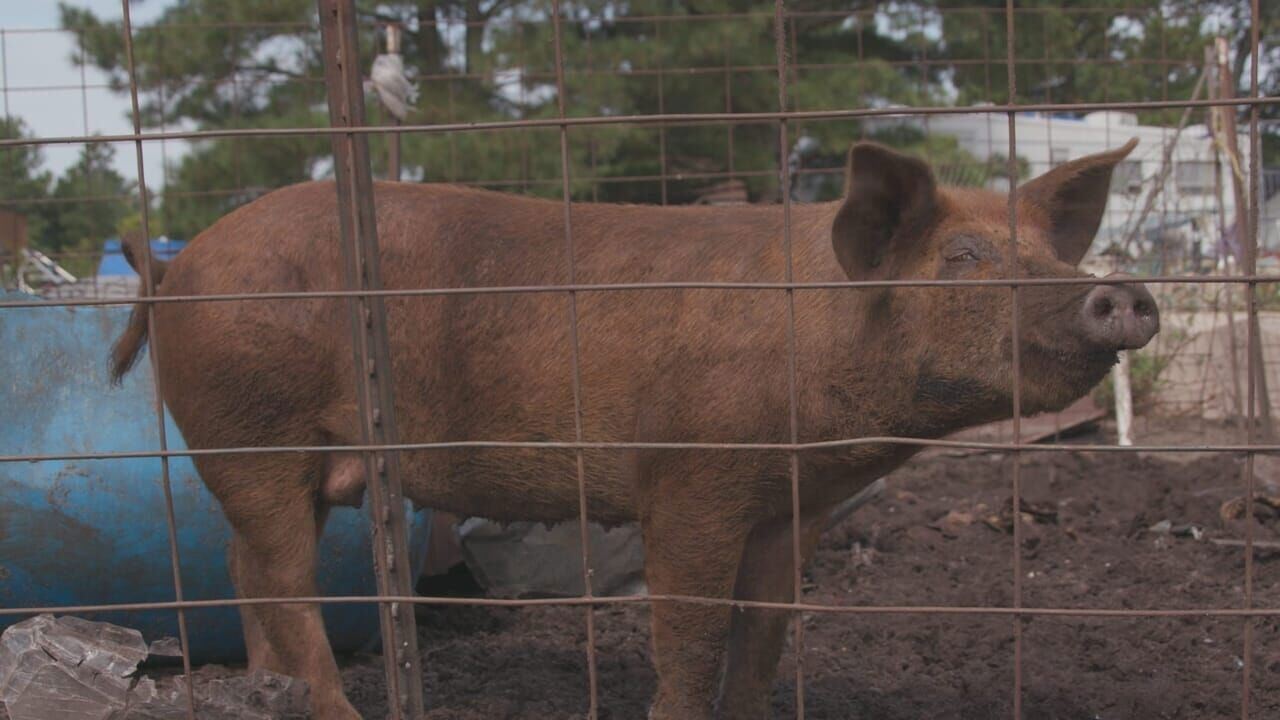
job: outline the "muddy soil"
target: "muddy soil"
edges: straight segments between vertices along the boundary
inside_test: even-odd
[[[1025,456],[1020,470],[1023,490],[1021,588],[1026,607],[1125,609],[1202,609],[1245,606],[1245,550],[1231,543],[1245,538],[1245,520],[1231,499],[1243,497],[1242,459],[1229,455],[1035,452]],[[843,606],[1010,606],[1014,601],[1010,458],[1001,454],[933,454],[919,458],[893,476],[884,495],[828,532],[806,577],[806,602]],[[1025,718],[1240,718],[1244,673],[1245,621],[1237,617],[1094,618],[1039,616],[1022,621],[1022,699]],[[805,717],[892,720],[1010,717],[1014,684],[1015,621],[1009,617],[968,614],[816,614],[806,615],[802,660]],[[588,707],[584,609],[560,607],[517,609],[428,608],[419,616],[429,717],[438,719],[553,718],[583,717]],[[648,659],[648,609],[629,606],[595,610],[600,717],[616,720],[643,718],[656,681]],[[1252,624],[1251,716],[1280,718],[1280,620],[1266,617]],[[1252,594],[1255,607],[1280,607],[1280,511],[1260,499],[1256,504],[1255,539],[1273,544],[1256,550]],[[367,718],[385,716],[382,669],[377,657],[359,656],[343,660],[348,695]],[[1239,435],[1238,430],[1160,421],[1140,428],[1140,443],[1200,444]],[[773,701],[775,717],[796,717],[796,656],[789,648],[780,668]],[[1073,442],[1112,443],[1114,436],[1106,426]],[[1274,474],[1266,463],[1259,465],[1260,493],[1280,493],[1264,487]]]

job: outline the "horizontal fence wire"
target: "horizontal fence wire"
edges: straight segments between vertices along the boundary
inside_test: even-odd
[[[731,171],[675,171],[667,173],[612,176],[608,175],[584,176],[577,178],[577,182],[606,185],[768,178],[776,176],[776,172],[769,170],[735,170]],[[253,199],[271,192],[278,188],[247,186],[243,187],[202,190],[159,190],[152,195],[166,200],[216,197]],[[67,205],[128,200],[135,198],[132,193],[64,197],[18,197],[6,198],[5,202],[12,205],[33,206]],[[531,178],[451,180],[447,184],[469,187],[500,189],[541,187],[560,187],[560,178]],[[844,168],[800,168],[791,174],[797,177],[843,177]],[[1031,170],[1040,169],[1045,163],[1031,162]],[[1106,211],[1108,216],[1126,212],[1118,209]],[[57,257],[74,256],[74,253],[58,253]],[[936,170],[947,171],[946,166],[934,166]]]
[[[840,615],[948,615],[971,616],[1021,616],[1123,618],[1153,618],[1280,617],[1280,607],[1229,608],[1225,607],[1188,608],[1096,608],[1074,607],[926,605],[841,605],[741,600],[692,595],[654,594],[552,598],[467,598],[417,595],[301,596],[242,598],[86,605],[64,605],[24,608],[0,607],[0,616],[29,615],[52,613],[88,613],[124,610],[194,610],[230,607],[290,604],[342,605],[399,603],[424,606],[527,607],[561,607],[647,605],[654,602],[681,603],[745,609],[757,609]]]
[[[777,71],[773,65],[761,64],[757,65],[715,65],[666,68],[590,69],[566,71],[567,78],[601,76],[624,78],[633,77],[680,76],[768,73]],[[1017,61],[1019,66],[1100,65],[1174,67],[1183,67],[1187,62],[1180,60],[1141,59],[1101,61],[1085,58],[1037,58]],[[926,60],[876,60],[877,64],[892,68],[988,66],[994,63],[981,58],[963,59],[944,59]],[[113,90],[114,86],[108,83],[84,84],[22,85],[0,86],[0,92],[44,92],[94,90]],[[490,78],[489,73],[429,73],[416,76],[417,81],[428,82],[484,81]],[[800,63],[790,67],[795,71],[847,70],[848,63]],[[289,75],[286,82],[323,84],[323,77]],[[526,72],[521,77],[531,80],[554,80],[554,73],[540,72]],[[270,70],[261,70],[265,75],[277,74]]]
[[[1275,443],[1144,445],[1089,445],[1062,443],[1046,444],[1011,442],[989,442],[884,436],[794,443],[706,442],[654,442],[530,441],[470,440],[370,445],[362,444],[331,446],[277,446],[65,453],[0,455],[0,463],[96,460],[234,455],[329,453],[372,451],[428,451],[470,449],[526,449],[626,451],[682,451],[695,450],[749,452],[809,452],[875,445],[897,445],[927,448],[946,448],[1000,452],[1091,453],[1278,453],[1280,445]]]
[[[693,281],[468,287],[408,289],[257,292],[197,295],[154,296],[132,298],[83,298],[0,301],[0,308],[17,308],[137,304],[159,304],[259,300],[299,300],[371,296],[392,297],[608,292],[666,290],[772,290],[777,291],[894,288],[1003,288],[1078,285],[1085,286],[1130,284],[1136,281],[1146,284],[1228,285],[1280,283],[1280,274],[1273,275],[1193,276],[1043,278],[963,280],[939,280],[929,279],[810,282],[709,282]]]
[[[1109,110],[1144,110],[1224,107],[1247,107],[1280,105],[1280,96],[1212,100],[1127,101],[1066,103],[1033,103],[961,106],[925,106],[768,112],[682,113],[606,116],[569,116],[562,119],[535,118],[516,120],[335,128],[324,127],[246,128],[20,138],[0,139],[0,148],[47,145],[144,141],[307,136],[342,134],[439,134],[524,129],[555,129],[561,127],[588,127],[618,125],[668,125],[772,124],[781,121],[807,121],[886,117],[936,116],[978,114],[1086,112]]]

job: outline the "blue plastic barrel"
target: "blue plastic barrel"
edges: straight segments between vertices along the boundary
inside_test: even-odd
[[[0,608],[168,601],[175,599],[159,458],[0,462]],[[108,350],[127,322],[128,306],[5,308],[2,302],[30,296],[9,294],[0,297],[0,455],[49,454],[152,450],[159,448],[150,360],[143,356],[120,388],[108,384]],[[184,592],[187,599],[234,598],[225,556],[231,531],[215,499],[203,485],[188,457],[173,457],[170,466]],[[376,591],[367,509],[338,508],[331,511],[320,546],[319,585],[326,595],[373,595]],[[239,615],[233,606],[186,611],[192,657],[195,662],[229,662],[245,657]],[[376,647],[378,633],[377,607],[367,604],[324,605],[324,620],[335,650],[343,652]],[[179,634],[175,611],[114,611],[88,616],[141,630],[148,640]],[[425,510],[409,515],[413,566],[419,569],[426,553],[430,514]],[[180,432],[166,412],[166,434],[170,449],[186,448]],[[0,614],[0,630],[26,617]]]

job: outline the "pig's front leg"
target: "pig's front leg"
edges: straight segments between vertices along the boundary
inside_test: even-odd
[[[727,599],[731,596],[750,523],[739,514],[741,505],[726,498],[718,498],[691,483],[670,493],[656,492],[653,510],[642,522],[645,544],[647,582],[650,594],[695,596]],[[729,630],[731,609],[727,606],[656,599],[652,607],[652,641],[659,686],[649,715],[650,720],[708,720],[711,716]]]
[[[728,660],[718,704],[720,720],[759,720],[770,717],[770,697],[786,635],[793,613],[789,611],[748,608],[734,611],[728,648]],[[735,600],[784,603],[791,602],[794,596],[793,551],[794,540],[790,518],[761,523],[753,530],[746,544],[734,591]],[[802,566],[809,561],[825,526],[826,514],[817,517],[801,518],[800,547]]]

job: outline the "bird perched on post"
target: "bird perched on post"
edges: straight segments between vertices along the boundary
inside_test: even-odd
[[[417,99],[417,89],[410,83],[405,75],[403,60],[399,54],[380,54],[374,59],[370,78],[363,83],[366,92],[376,92],[383,106],[398,120],[403,121],[407,115],[408,111],[414,109],[411,103]]]

